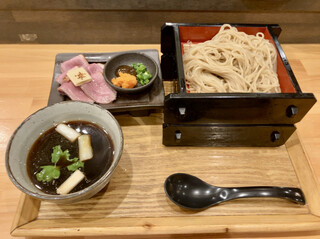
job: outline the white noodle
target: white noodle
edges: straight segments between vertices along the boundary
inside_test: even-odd
[[[240,32],[235,28],[225,23],[220,30],[212,39],[202,43],[196,44],[189,42],[183,45],[184,51],[183,59],[185,78],[191,93],[239,92],[250,92],[279,93],[281,91],[276,71],[277,60],[277,54],[275,48],[268,40],[264,39],[264,34],[260,32],[255,35],[248,35],[244,32]]]

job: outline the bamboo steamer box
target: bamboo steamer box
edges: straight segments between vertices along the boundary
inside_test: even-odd
[[[231,26],[236,27],[238,31],[251,35],[255,35],[259,32],[263,33],[265,38],[273,44],[277,52],[277,73],[282,93],[190,93],[185,80],[183,61],[183,45],[189,41],[195,44],[209,40],[217,34],[223,24],[168,23],[167,23],[162,26],[161,33],[161,67],[163,79],[173,81],[173,93],[166,95],[164,105],[163,145],[208,146],[279,146],[285,143],[290,136],[296,129],[294,125],[302,119],[315,103],[316,99],[312,93],[306,93],[302,92],[278,40],[281,30],[280,25],[270,24],[265,25],[255,24],[231,24]]]

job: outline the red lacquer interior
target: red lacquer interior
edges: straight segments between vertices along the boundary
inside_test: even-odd
[[[183,55],[183,49],[182,45],[186,43],[187,41],[191,41],[195,44],[209,40],[219,32],[220,26],[179,26],[180,39],[182,52]],[[278,52],[277,53],[277,72],[280,85],[282,93],[296,93],[296,91],[287,72]],[[250,35],[255,35],[259,32],[263,33],[266,39],[267,39],[276,47],[272,38],[267,28],[268,27],[237,27],[238,31],[244,32]]]

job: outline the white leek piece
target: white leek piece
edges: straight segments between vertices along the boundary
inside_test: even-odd
[[[78,137],[79,155],[79,160],[81,161],[85,161],[91,159],[93,156],[93,150],[91,144],[91,140],[90,135],[82,135]]]
[[[77,170],[73,173],[72,173],[70,177],[57,188],[57,194],[64,195],[68,194],[71,190],[75,188],[85,177],[85,175],[79,170]]]
[[[68,126],[67,125],[62,123],[63,124],[59,124],[55,129],[55,130],[69,140],[69,141],[74,142],[81,134],[72,128]]]

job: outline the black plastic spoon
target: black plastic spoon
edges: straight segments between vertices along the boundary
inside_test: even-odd
[[[305,199],[303,193],[299,188],[279,187],[239,187],[235,188],[217,187],[209,184],[192,175],[181,173],[177,173],[169,176],[166,180],[164,186],[165,191],[170,200],[182,207],[190,209],[203,209],[232,199],[254,197],[274,197],[287,199],[296,203],[305,204]]]

